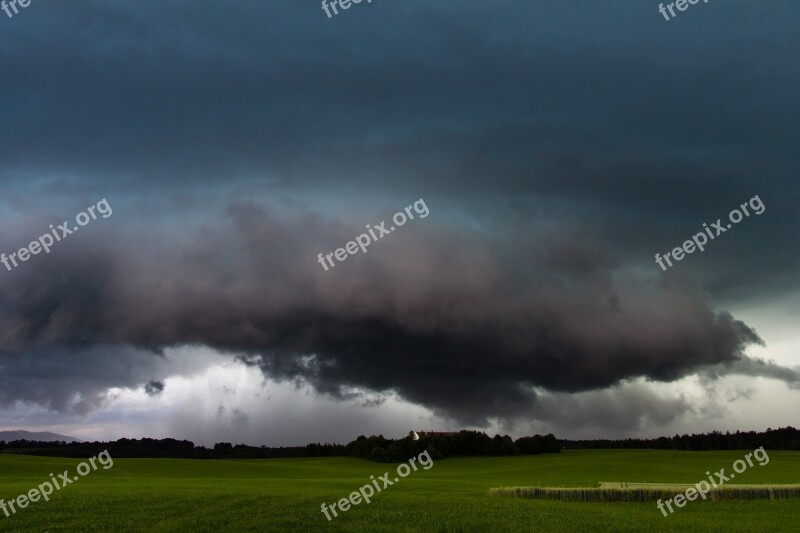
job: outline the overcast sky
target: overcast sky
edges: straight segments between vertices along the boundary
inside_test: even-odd
[[[9,255],[104,199],[113,210],[10,270],[0,265],[0,429],[48,430],[85,439],[170,436],[209,445],[219,440],[274,445],[350,440],[360,434],[406,435],[410,429],[477,429],[514,435],[553,431],[559,437],[620,437],[796,425],[800,390],[800,252],[797,245],[800,162],[799,4],[788,0],[700,2],[666,22],[655,1],[364,1],[328,19],[317,0],[135,2],[126,0],[37,1],[10,18],[0,11],[0,252]],[[317,260],[403,209],[420,200],[429,212],[326,271]],[[654,261],[719,219],[725,232],[665,271]],[[751,215],[727,229],[729,211],[749,202]]]

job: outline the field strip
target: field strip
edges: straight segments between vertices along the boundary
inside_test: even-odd
[[[600,487],[569,488],[565,487],[502,487],[490,489],[490,494],[498,496],[577,502],[655,502],[661,499],[669,499],[694,484],[683,484],[603,482]],[[774,500],[800,497],[800,485],[782,484],[784,485],[729,485],[712,488],[707,497],[712,501],[727,500],[758,500],[765,499]]]
[[[684,490],[689,487],[694,487],[695,483],[655,483],[633,482],[598,482],[598,488],[603,489],[646,489],[650,488],[657,489],[675,489]],[[763,488],[767,487],[778,488],[800,488],[800,484],[726,484],[725,488]]]

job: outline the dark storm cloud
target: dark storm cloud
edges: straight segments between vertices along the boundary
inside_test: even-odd
[[[667,24],[648,3],[526,2],[378,2],[327,20],[315,1],[43,2],[0,27],[0,187],[4,200],[0,238],[7,252],[35,237],[28,210],[68,214],[75,198],[109,197],[130,231],[96,228],[0,277],[0,402],[24,399],[63,409],[73,404],[75,390],[95,399],[106,386],[140,386],[153,377],[158,356],[167,346],[206,345],[238,356],[279,378],[307,381],[335,398],[348,399],[353,387],[390,391],[466,422],[544,412],[531,387],[566,393],[608,387],[637,376],[669,381],[705,368],[792,380],[792,370],[744,359],[743,349],[760,338],[707,298],[786,292],[797,289],[798,102],[796,3],[735,1],[705,6]],[[246,197],[256,182],[264,199],[280,194],[302,206],[310,190],[352,212],[374,197],[435,200],[431,216],[329,272],[323,272],[314,257],[359,235],[361,229],[308,212],[292,216],[254,204],[233,203],[225,220],[217,214],[231,189]],[[660,279],[652,254],[667,251],[757,193],[768,209],[681,264],[700,281],[694,286],[679,268]],[[654,400],[618,423],[675,417],[682,405],[659,407]],[[74,366],[60,378],[55,370],[25,381],[35,358]],[[97,368],[81,354],[114,353]],[[631,274],[643,263],[648,274]]]
[[[593,428],[614,431],[634,431],[646,426],[662,426],[672,422],[682,415],[693,410],[691,403],[684,397],[666,398],[658,395],[644,385],[639,384],[599,391],[594,391],[578,395],[552,394],[540,397],[536,410],[536,417],[564,430],[575,428]]]
[[[159,381],[152,380],[146,384],[144,388],[146,393],[150,396],[158,396],[164,391],[165,385],[164,383]]]
[[[108,397],[107,392],[110,387],[136,387],[145,382],[147,375],[160,366],[153,355],[127,347],[98,345],[84,349],[56,347],[52,346],[40,349],[29,348],[22,352],[0,351],[0,407],[10,406],[19,401],[35,404],[57,411],[79,414],[85,414],[102,406]]]
[[[558,5],[508,1],[490,10],[407,1],[400,6],[389,4],[327,22],[310,2],[240,2],[235,5],[207,2],[85,2],[69,6],[53,3],[7,27],[3,35],[3,123],[12,124],[1,152],[7,169],[22,166],[121,175],[143,179],[154,170],[176,177],[223,181],[234,171],[261,169],[279,180],[318,180],[322,167],[334,181],[367,180],[372,169],[392,156],[399,163],[410,151],[420,165],[405,163],[396,173],[419,181],[418,171],[449,169],[439,186],[466,181],[479,186],[488,170],[500,175],[492,185],[531,191],[552,190],[559,184],[531,182],[539,165],[575,154],[580,158],[567,170],[614,165],[639,166],[618,177],[626,181],[650,159],[665,173],[693,165],[763,164],[770,155],[790,153],[798,108],[778,105],[796,92],[800,79],[791,69],[797,37],[785,14],[798,8],[785,1],[755,8],[742,1],[716,8],[715,17],[684,29],[670,28],[644,10],[563,2]],[[732,36],[720,29],[737,23],[756,10],[771,22],[769,36],[755,28]],[[674,159],[674,169],[663,169],[664,152]],[[698,160],[697,146],[705,148],[704,160]],[[638,54],[627,50],[637,40]],[[755,96],[761,105],[745,105]]]
[[[617,255],[640,263],[683,242],[685,235],[759,193],[768,207],[768,216],[742,227],[712,254],[693,257],[692,267],[715,294],[753,295],[760,287],[796,285],[800,256],[793,245],[800,166],[797,153],[800,80],[795,64],[800,38],[792,22],[800,9],[795,2],[731,2],[686,14],[680,21],[665,22],[653,6],[639,3],[523,2],[434,4],[412,0],[374,5],[328,20],[315,2],[117,2],[45,3],[4,24],[0,37],[0,174],[5,194],[18,195],[14,183],[30,183],[37,193],[76,194],[100,185],[135,196],[204,189],[256,180],[293,193],[313,189],[332,195],[357,191],[447,194],[462,208],[476,209],[498,223],[496,212],[508,213],[511,199],[524,211],[533,201],[561,206],[560,221],[591,226],[606,236],[619,236]]]
[[[8,361],[34,350],[83,350],[98,346],[129,346],[156,352],[172,346],[203,345],[238,355],[277,379],[299,379],[341,399],[350,386],[377,392],[395,390],[405,398],[466,423],[484,423],[488,417],[517,417],[530,412],[536,403],[534,385],[551,391],[573,392],[604,388],[638,376],[671,381],[708,366],[741,361],[744,347],[761,341],[755,332],[726,313],[716,311],[694,285],[679,274],[648,281],[620,271],[603,247],[560,233],[536,241],[523,234],[509,234],[506,242],[494,241],[478,232],[447,227],[434,221],[435,206],[429,204],[431,217],[414,222],[326,273],[316,261],[316,252],[357,236],[358,228],[308,212],[291,215],[250,203],[230,205],[224,220],[207,219],[203,228],[185,228],[187,235],[148,235],[148,242],[171,242],[170,255],[145,243],[107,236],[84,241],[82,237],[0,278],[0,346]],[[107,366],[122,369],[127,363],[110,355]]]

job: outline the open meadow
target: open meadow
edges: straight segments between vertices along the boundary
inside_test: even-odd
[[[795,531],[800,519],[800,499],[747,501],[691,502],[665,519],[653,503],[578,503],[491,496],[488,489],[501,486],[596,487],[598,482],[664,483],[685,484],[704,480],[706,472],[728,467],[745,453],[740,451],[690,452],[644,450],[569,450],[559,454],[488,458],[453,458],[436,461],[430,470],[420,469],[376,495],[368,506],[362,503],[328,522],[321,512],[320,504],[338,501],[388,470],[394,479],[396,466],[347,458],[227,460],[117,459],[109,470],[98,469],[52,495],[49,502],[32,503],[9,518],[0,513],[0,531],[350,531]],[[8,501],[69,469],[72,477],[79,460],[0,454],[0,497]],[[767,465],[750,467],[734,481],[744,484],[790,484],[800,482],[800,452],[774,452]]]

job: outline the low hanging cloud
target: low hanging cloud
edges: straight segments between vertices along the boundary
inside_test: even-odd
[[[164,383],[156,380],[152,380],[146,384],[144,388],[146,394],[152,397],[154,396],[158,396],[164,391],[165,385]]]
[[[235,203],[214,222],[179,236],[157,227],[148,228],[148,240],[140,242],[100,227],[92,240],[76,240],[0,279],[0,357],[3,405],[21,399],[64,409],[68,391],[86,394],[85,374],[94,376],[96,386],[118,386],[120,380],[146,384],[154,370],[144,359],[158,360],[166,347],[206,346],[256,366],[275,380],[300,380],[333,397],[347,398],[347,390],[390,391],[461,423],[484,424],[489,419],[544,415],[533,388],[564,393],[603,389],[635,377],[670,382],[704,368],[747,370],[746,346],[763,343],[754,330],[723,311],[715,311],[701,291],[678,273],[645,280],[625,270],[596,242],[584,242],[570,234],[521,231],[504,239],[488,239],[478,231],[436,223],[433,217],[412,224],[326,272],[316,261],[317,253],[351,239],[360,232],[357,227],[310,212],[288,213],[253,203]],[[5,383],[33,361],[49,361],[56,357],[75,365],[61,392],[42,386],[31,391]],[[80,355],[103,348],[104,368]],[[139,378],[120,379],[129,368],[136,368]],[[159,392],[150,382],[148,394]]]
[[[705,379],[713,381],[724,375],[743,375],[757,377],[763,377],[775,379],[785,382],[791,388],[800,390],[800,367],[790,368],[779,365],[773,361],[765,360],[761,358],[741,358],[734,361],[723,363],[718,366],[713,366],[704,370],[703,375]]]
[[[157,393],[159,386],[164,387],[164,383],[148,379],[153,375],[191,375],[201,371],[218,359],[206,350],[181,351],[169,358],[164,357],[149,350],[136,349],[130,346],[96,343],[90,346],[65,346],[49,345],[12,351],[0,351],[0,408],[12,406],[18,401],[43,407],[58,412],[85,415],[103,406],[114,397],[108,390],[115,388],[137,389],[144,385],[147,394]]]
[[[604,390],[575,394],[551,394],[540,396],[536,411],[536,417],[561,429],[578,428],[591,428],[609,431],[631,431],[646,427],[661,427],[674,421],[683,415],[693,411],[692,403],[683,395],[672,397],[666,397],[659,395],[644,384],[636,383]]]

